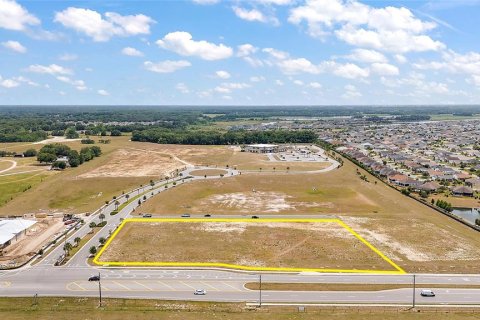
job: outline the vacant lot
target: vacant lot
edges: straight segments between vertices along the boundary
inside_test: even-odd
[[[346,160],[343,167],[327,173],[317,174],[268,174],[258,175],[252,174],[214,180],[193,182],[162,193],[142,205],[141,211],[159,214],[210,213],[214,216],[224,214],[255,215],[276,214],[286,215],[299,214],[332,214],[337,215],[361,235],[368,240],[407,271],[416,272],[441,272],[445,273],[480,272],[480,238],[477,232],[403,195],[382,183],[360,169],[361,174],[366,174],[369,182],[362,181],[356,172],[357,168]]]
[[[99,258],[99,262],[178,262],[188,264],[188,262],[217,263],[232,264],[247,267],[260,267],[314,269],[397,270],[336,222],[271,222],[266,219],[246,222],[143,222],[128,222]]]

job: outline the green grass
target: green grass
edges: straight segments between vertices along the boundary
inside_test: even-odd
[[[39,184],[47,177],[47,173],[41,173],[35,172],[33,173],[28,173],[9,176],[4,176],[0,177],[0,206],[5,204],[13,199],[18,195],[28,191],[33,188]]]

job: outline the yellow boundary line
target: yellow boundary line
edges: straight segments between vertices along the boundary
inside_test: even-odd
[[[346,224],[342,220],[333,218],[319,219],[312,218],[302,219],[293,218],[289,219],[273,218],[260,219],[238,218],[229,219],[225,218],[155,218],[151,219],[141,218],[132,218],[124,220],[115,232],[114,232],[94,258],[93,261],[96,265],[105,266],[130,266],[153,267],[195,267],[224,268],[240,270],[253,271],[302,272],[342,273],[360,273],[383,274],[405,274],[406,272],[385,255]],[[180,223],[237,222],[256,223],[282,222],[311,223],[336,223],[342,227],[355,237],[394,268],[395,270],[345,269],[304,268],[284,268],[243,266],[239,265],[222,263],[184,262],[119,262],[98,261],[101,256],[125,225],[130,222],[143,223],[149,223],[158,222],[167,223],[171,222]]]

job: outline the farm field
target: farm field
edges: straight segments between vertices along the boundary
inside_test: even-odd
[[[476,232],[407,197],[387,186],[362,170],[360,172],[368,177],[369,182],[363,181],[356,172],[357,167],[346,160],[342,168],[325,173],[317,174],[243,174],[239,176],[214,180],[193,182],[159,194],[140,207],[139,214],[146,212],[159,216],[185,213],[200,214],[210,213],[214,217],[224,214],[245,216],[256,215],[299,215],[330,214],[340,218],[397,264],[408,272],[473,273],[480,271],[480,240]]]
[[[312,270],[341,271],[362,270],[382,272],[387,271],[397,272],[398,270],[372,249],[358,239],[338,222],[333,220],[274,220],[270,219],[256,220],[237,220],[225,219],[220,221],[208,219],[182,221],[165,219],[152,221],[144,220],[127,221],[104,250],[96,258],[99,264],[106,263],[110,264],[127,262],[152,264],[159,263],[179,263],[188,267],[192,263],[200,263],[213,266],[225,264],[240,268],[269,270],[280,269]]]

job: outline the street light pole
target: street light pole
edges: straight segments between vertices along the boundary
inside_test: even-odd
[[[101,276],[99,271],[99,282],[98,280],[99,286],[99,306],[102,307],[102,300],[101,285]]]
[[[414,273],[413,278],[413,301],[412,308],[415,308],[415,304],[416,292],[416,276]]]
[[[259,274],[259,307],[263,306],[262,305],[262,276],[263,275]]]

